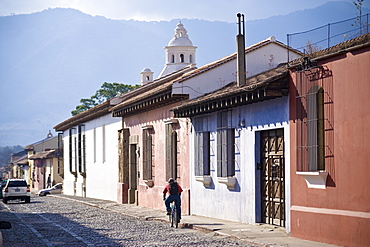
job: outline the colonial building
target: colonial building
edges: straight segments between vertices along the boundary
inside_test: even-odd
[[[28,158],[27,151],[24,150],[22,151],[11,155],[11,160],[10,164],[12,167],[12,172],[9,178],[16,178],[27,179],[25,180],[29,181],[29,171]]]
[[[171,176],[179,179],[184,189],[188,191],[187,167],[179,164],[188,164],[187,160],[177,163],[176,147],[171,152],[171,171],[167,169],[167,173],[163,173],[165,168],[160,167],[167,162],[162,157],[167,157],[164,152],[164,132],[162,125],[163,121],[171,120],[169,108],[174,107],[176,103],[187,98],[186,96],[172,94],[172,81],[187,72],[194,69],[195,61],[195,48],[191,42],[183,25],[179,23],[176,28],[174,36],[165,48],[166,56],[166,64],[158,79],[153,80],[153,72],[146,67],[141,73],[142,86],[118,96],[84,112],[70,118],[54,127],[58,131],[62,131],[64,147],[64,194],[83,196],[117,201],[121,203],[134,203],[146,206],[162,207],[163,202],[160,196],[156,202],[154,194],[157,195],[165,183],[167,177]],[[173,122],[174,130],[166,127],[167,135],[174,134],[180,125]],[[149,140],[143,144],[143,132],[146,139],[155,132],[158,138]],[[187,140],[182,134],[178,133],[181,140]],[[168,148],[177,141],[173,139],[171,143],[167,144]],[[179,145],[179,150],[187,147],[186,142],[184,146]],[[146,164],[143,171],[143,161]],[[169,122],[165,126],[172,126]],[[157,142],[156,148],[152,147]],[[147,153],[143,156],[144,149]],[[182,151],[185,155],[188,152]]]
[[[112,117],[110,111],[112,99],[70,118],[55,126],[54,129],[60,132],[63,144],[64,169],[63,193],[69,195],[84,196],[89,197],[117,201],[118,161],[118,150],[117,133],[121,126],[121,120]]]
[[[187,74],[182,78],[174,82],[175,91],[189,94],[190,100],[173,109],[176,118],[191,118],[191,126],[188,133],[190,140],[190,170],[191,210],[192,214],[246,223],[264,222],[289,227],[290,184],[289,179],[289,148],[289,112],[288,89],[289,81],[287,65],[287,48],[295,59],[302,55],[271,37],[247,48],[239,54],[235,53],[199,68]],[[246,73],[237,71],[237,56],[246,58]],[[247,74],[245,83],[236,82],[238,73]]]
[[[120,201],[124,203],[134,203],[142,206],[156,208],[164,208],[162,197],[162,192],[169,178],[174,178],[179,182],[183,189],[182,199],[183,213],[189,214],[189,189],[188,130],[189,124],[186,119],[174,119],[170,110],[181,102],[188,99],[188,94],[173,94],[173,81],[182,77],[187,73],[195,69],[195,49],[183,24],[178,23],[173,37],[165,48],[166,58],[166,64],[159,77],[155,80],[151,80],[153,73],[150,69],[145,69],[141,72],[142,80],[142,86],[118,97],[121,102],[111,109],[113,116],[122,120],[122,128],[119,132],[119,177],[118,184]]]
[[[370,246],[370,191],[368,187],[370,173],[367,162],[370,158],[366,142],[369,138],[370,126],[370,33],[312,54],[304,59],[298,60],[291,63],[290,74],[291,79],[290,86],[290,154],[291,194],[291,236],[343,246]]]
[[[32,144],[26,146],[25,151],[27,151],[29,167],[29,174],[24,177],[30,179],[29,183],[32,188],[39,190],[46,188],[47,184],[47,179],[50,173],[51,177],[51,182],[54,184],[59,183],[63,181],[63,175],[60,168],[61,166],[60,155],[58,151],[58,136],[53,137],[50,132],[47,136],[47,138]]]

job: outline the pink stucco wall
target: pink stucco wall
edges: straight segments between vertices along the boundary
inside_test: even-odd
[[[295,237],[345,246],[370,246],[370,213],[369,166],[370,155],[368,142],[370,134],[370,51],[369,47],[344,53],[319,61],[320,65],[325,66],[332,72],[333,86],[333,110],[332,114],[333,120],[333,143],[332,147],[333,159],[325,189],[308,189],[303,177],[296,174],[297,157],[296,152],[296,146],[295,93],[296,77],[291,73],[292,82],[290,86],[291,146],[291,235]]]
[[[34,187],[36,190],[40,190],[45,188],[45,168],[44,168],[46,160],[42,159],[38,159],[34,161],[34,170],[33,175]]]
[[[138,181],[138,205],[146,207],[164,209],[164,204],[162,198],[162,192],[167,182],[166,180],[165,161],[165,125],[164,121],[172,118],[170,109],[177,105],[176,104],[172,104],[147,112],[124,118],[124,128],[129,128],[131,137],[133,135],[138,135],[139,139],[138,148],[140,149],[139,153],[141,154],[142,146],[142,126],[147,125],[153,125],[154,134],[152,135],[153,139],[153,155],[153,176],[154,186],[150,187],[145,184],[141,175]],[[174,125],[174,129],[177,131],[178,139],[177,147],[178,171],[178,176],[177,180],[183,189],[182,198],[182,214],[190,214],[189,197],[189,192],[190,188],[189,181],[189,149],[188,134],[190,130],[190,125],[187,119],[178,119],[179,123]],[[142,175],[143,166],[142,161],[142,157],[138,157],[138,170]]]

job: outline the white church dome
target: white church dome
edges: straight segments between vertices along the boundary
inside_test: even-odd
[[[193,46],[192,42],[187,38],[185,37],[179,37],[181,38],[172,39],[168,44],[168,46]]]
[[[164,47],[166,54],[166,63],[158,78],[170,74],[174,72],[182,69],[189,65],[194,66],[196,65],[196,48],[193,44],[189,38],[187,34],[187,30],[185,29],[183,23],[179,22],[174,30],[175,34],[166,47]]]
[[[172,38],[168,44],[168,46],[193,46],[193,45],[187,34],[187,32],[184,26],[180,21],[177,25],[177,26],[174,31],[175,31],[174,37]]]
[[[141,71],[144,72],[152,72],[149,68],[145,68]]]

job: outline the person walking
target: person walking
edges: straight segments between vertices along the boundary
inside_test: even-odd
[[[163,198],[166,208],[167,212],[167,216],[171,214],[171,210],[170,205],[174,200],[178,216],[178,222],[180,222],[181,218],[181,192],[183,191],[180,185],[172,178],[171,177],[168,181],[168,183],[165,187],[163,191]],[[167,193],[169,194],[167,198],[166,197]]]
[[[47,188],[51,188],[51,175],[50,173],[47,179]]]

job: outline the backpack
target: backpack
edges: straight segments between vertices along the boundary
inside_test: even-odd
[[[174,182],[169,184],[170,185],[169,188],[169,193],[172,195],[178,195],[179,193],[178,189],[178,185],[177,182]]]

